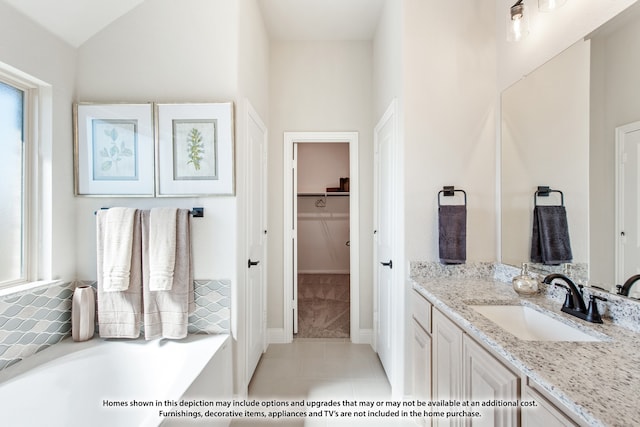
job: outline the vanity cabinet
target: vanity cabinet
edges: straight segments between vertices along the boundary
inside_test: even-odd
[[[501,363],[438,310],[433,310],[432,316],[433,334],[433,359],[432,363],[433,395],[434,400],[486,401],[495,400],[517,401],[519,394],[520,378]],[[518,426],[518,411],[516,407],[490,407],[463,407],[457,409],[471,411],[480,411],[483,417],[473,418],[439,418],[433,421],[435,426],[460,426],[464,425],[481,426]]]

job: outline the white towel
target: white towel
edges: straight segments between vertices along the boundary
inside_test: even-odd
[[[150,291],[149,286],[149,223],[150,211],[143,211],[141,215],[142,233],[143,309],[143,320],[145,337],[147,340],[159,338],[180,339],[187,336],[189,314],[195,309],[190,234],[190,215],[188,209],[179,209],[177,215],[176,248],[176,254],[173,285],[171,291]]]
[[[176,232],[177,208],[154,208],[150,210],[149,225],[149,289],[152,291],[167,291],[172,289],[176,254]]]
[[[97,299],[98,305],[97,309],[99,328],[99,333],[102,338],[137,338],[140,334],[140,327],[142,316],[142,244],[140,211],[136,211],[134,218],[131,258],[130,283],[127,290],[119,292],[105,291],[104,286],[103,261],[106,218],[105,212],[99,213],[97,220],[97,286],[98,292]]]
[[[97,212],[98,220],[103,222],[104,226],[102,239],[103,249],[102,269],[103,279],[103,288],[104,292],[124,291],[129,288],[130,279],[131,261],[133,238],[133,230],[134,216],[136,209],[120,207],[115,207],[107,210],[101,210]]]

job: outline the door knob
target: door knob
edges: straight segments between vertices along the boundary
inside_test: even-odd
[[[251,261],[251,259],[249,259],[248,262],[248,268],[251,268],[252,266],[256,266],[258,265],[260,261]]]
[[[393,267],[392,260],[389,260],[389,261],[385,263],[386,262],[381,262],[381,264],[382,266],[386,266],[392,269]]]

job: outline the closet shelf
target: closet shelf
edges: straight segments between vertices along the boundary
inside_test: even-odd
[[[349,196],[349,192],[331,192],[321,193],[317,192],[319,193],[298,193],[297,196],[302,197],[315,197],[334,196]]]

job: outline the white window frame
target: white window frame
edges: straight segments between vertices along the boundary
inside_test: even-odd
[[[0,63],[0,81],[24,92],[23,118],[24,136],[23,172],[24,176],[23,227],[23,270],[21,279],[0,282],[0,296],[52,283],[52,199],[52,90],[51,86],[8,65]]]

